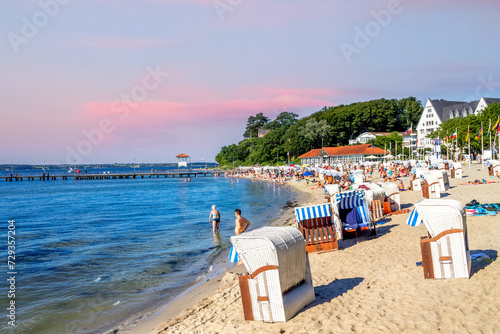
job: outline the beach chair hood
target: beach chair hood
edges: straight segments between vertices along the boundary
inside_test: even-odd
[[[314,290],[306,252],[304,239],[302,235],[295,227],[265,227],[244,233],[229,238],[238,253],[239,258],[242,259],[249,274],[248,276],[240,276],[239,279],[245,320],[261,320],[267,322],[283,322],[288,320],[304,307],[315,299]]]

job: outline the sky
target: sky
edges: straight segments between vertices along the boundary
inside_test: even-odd
[[[175,162],[178,154],[187,153],[193,161],[213,162],[221,147],[242,141],[248,117],[261,112],[272,120],[283,111],[293,112],[304,118],[324,107],[382,98],[390,99],[414,96],[423,103],[429,98],[470,102],[483,97],[500,97],[500,43],[500,7],[497,0],[468,1],[366,0],[349,1],[331,0],[140,0],[25,0],[21,1],[2,1],[0,19],[0,163],[57,164],[84,164],[126,162]]]

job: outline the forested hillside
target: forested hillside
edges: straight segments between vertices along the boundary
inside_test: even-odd
[[[298,120],[298,115],[287,112],[280,113],[275,120],[271,120],[261,113],[254,116],[249,117],[242,141],[237,144],[222,147],[220,152],[216,157],[216,161],[222,166],[232,166],[234,160],[234,165],[274,164],[278,161],[287,163],[289,153],[290,161],[313,148],[324,146],[338,146],[347,145],[349,140],[366,131],[383,132],[404,131],[409,128],[412,123],[415,129],[422,112],[422,104],[413,97],[408,97],[400,100],[394,99],[389,100],[381,99],[326,108]],[[258,127],[272,130],[262,138],[257,137]]]

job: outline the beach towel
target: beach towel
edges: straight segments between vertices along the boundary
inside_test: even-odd
[[[234,248],[234,245],[231,245],[231,247],[229,255],[229,260],[233,263],[234,263],[238,262],[239,258],[238,259],[238,254]]]

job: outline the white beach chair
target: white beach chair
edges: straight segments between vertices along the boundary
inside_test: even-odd
[[[360,173],[356,173],[352,175],[352,179],[354,184],[360,184],[364,182],[365,182],[365,175]]]
[[[454,178],[462,178],[462,165],[459,163],[453,163],[451,173],[451,177]]]
[[[391,182],[382,182],[378,184],[384,189],[390,206],[391,211],[395,211],[400,210],[400,196],[399,187],[397,183]]]
[[[340,192],[340,185],[336,184],[327,184],[329,185],[325,185],[325,189],[328,193],[331,196],[335,195],[335,194]]]
[[[455,200],[443,199],[425,199],[415,204],[414,209],[407,220],[407,224],[411,226],[416,226],[424,223],[428,230],[428,237],[421,237],[421,247],[425,278],[434,278],[438,279],[449,278],[470,278],[470,273],[471,263],[466,220],[465,209],[461,203]]]
[[[426,188],[422,187],[423,198],[433,199],[438,199],[442,196],[440,196],[441,190],[439,179],[437,175],[431,173],[424,175],[425,181],[425,187]]]
[[[491,167],[491,175],[489,176],[497,176],[500,172],[500,161],[496,160],[489,160],[489,164]]]
[[[440,188],[441,192],[443,192],[447,191],[450,187],[448,175],[446,170],[441,170],[437,171],[434,170],[430,171],[430,173],[438,177],[439,181]]]
[[[251,231],[229,238],[236,249],[248,272],[248,276],[240,276],[239,281],[245,320],[254,320],[268,322],[284,322],[290,319],[304,307],[315,300],[314,292],[308,259],[302,234],[296,229],[292,227],[265,227]]]
[[[411,180],[411,187],[412,191],[421,191],[422,187],[422,179],[419,177],[415,178],[417,179]]]

